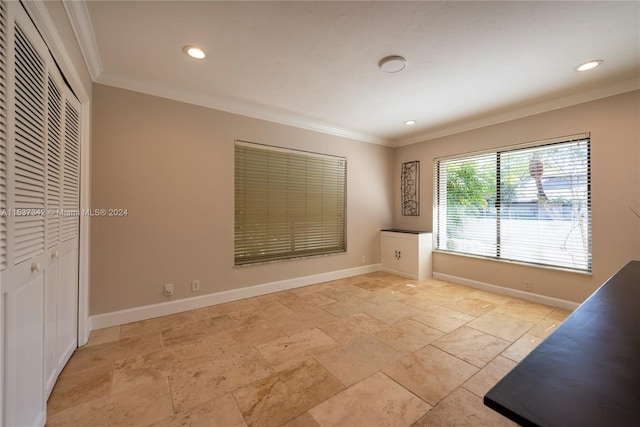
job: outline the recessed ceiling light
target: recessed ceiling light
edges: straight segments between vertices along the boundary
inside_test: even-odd
[[[414,125],[418,122],[415,120],[408,120],[404,122],[404,124],[409,126]]]
[[[591,60],[593,61],[589,61],[582,64],[577,67],[576,68],[577,71],[585,71],[593,69],[597,67],[603,63],[605,61],[601,60]]]
[[[195,59],[204,59],[206,56],[205,52],[201,49],[197,47],[191,46],[186,46],[183,48],[183,52],[189,56]]]
[[[395,73],[399,72],[403,70],[407,67],[407,61],[403,56],[392,55],[394,56],[389,56],[381,59],[378,64],[380,68],[383,72],[391,73]]]

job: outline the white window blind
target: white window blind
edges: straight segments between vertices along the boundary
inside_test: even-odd
[[[586,134],[488,152],[436,160],[434,166],[437,243],[437,249],[447,251],[591,272],[590,138]]]
[[[346,251],[345,234],[346,158],[274,147],[240,141],[235,141],[235,265],[243,265],[341,252]]]

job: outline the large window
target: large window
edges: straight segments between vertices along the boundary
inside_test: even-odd
[[[435,181],[435,226],[437,234],[437,249],[447,251],[591,272],[591,219],[589,134],[584,134],[487,152],[437,159],[434,165]]]
[[[235,266],[342,252],[346,250],[345,239],[346,158],[268,146],[240,141],[235,141]]]

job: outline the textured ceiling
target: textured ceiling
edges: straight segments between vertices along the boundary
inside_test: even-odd
[[[467,2],[286,2],[88,1],[84,10],[89,12],[83,30],[77,32],[86,50],[95,56],[93,72],[96,81],[260,118],[389,145],[399,145],[640,88],[640,3],[603,1]],[[398,74],[385,74],[376,67],[381,58],[394,53],[408,58],[408,69]],[[201,62],[184,56],[182,46],[192,44],[202,47],[209,55]],[[604,65],[590,72],[578,73],[574,67],[590,59],[605,59]],[[404,120],[417,119],[415,127],[404,126]]]

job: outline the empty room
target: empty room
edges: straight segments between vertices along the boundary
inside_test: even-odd
[[[204,1],[0,0],[0,427],[47,426],[341,426],[635,426],[639,415],[640,295],[640,1]]]

